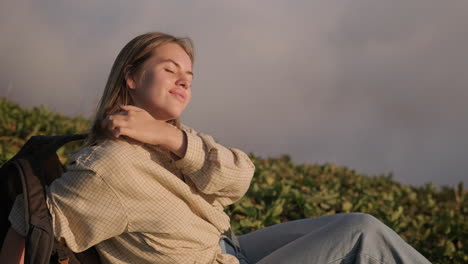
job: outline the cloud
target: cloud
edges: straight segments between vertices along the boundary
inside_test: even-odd
[[[141,1],[137,6],[127,1],[32,2],[11,0],[3,3],[0,13],[0,29],[3,34],[0,40],[0,95],[5,95],[11,82],[9,97],[27,107],[44,104],[50,108],[68,115],[82,114],[89,117],[101,95],[112,64],[119,51],[131,38],[148,31],[163,31],[179,36],[189,36],[194,40],[196,53],[192,101],[182,116],[183,121],[200,130],[212,134],[224,144],[266,156],[278,156],[282,153],[290,154],[296,162],[330,162],[354,168],[359,172],[377,174],[393,171],[396,179],[405,183],[418,184],[433,182],[437,184],[453,184],[466,178],[463,166],[467,153],[468,111],[465,106],[468,95],[466,71],[468,58],[465,48],[468,44],[466,12],[468,1],[443,2],[426,0],[377,2],[369,0],[327,1],[257,1],[255,5],[248,1],[206,1],[194,3],[182,1]]]

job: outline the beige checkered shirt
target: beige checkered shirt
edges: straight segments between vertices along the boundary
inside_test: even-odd
[[[103,263],[225,263],[239,264],[238,260],[232,255],[222,254],[219,245],[220,234],[230,227],[230,218],[222,208],[242,198],[247,191],[256,168],[247,155],[239,149],[224,147],[211,136],[200,132],[180,123],[180,129],[186,133],[188,142],[186,154],[183,158],[174,161],[172,153],[162,147],[145,144],[132,139],[105,140],[94,146],[85,147],[71,157],[67,166],[67,171],[47,188],[47,202],[53,221],[55,236],[63,239],[73,251],[80,252],[94,245],[101,257]],[[9,217],[12,226],[18,233],[25,235],[24,217],[22,196],[18,196]]]

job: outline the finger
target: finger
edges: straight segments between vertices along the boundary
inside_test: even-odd
[[[106,129],[112,130],[115,126],[114,125],[114,121],[111,119],[115,119],[113,118],[115,117],[107,116],[102,120],[101,124],[101,128]]]
[[[114,138],[118,138],[120,135],[120,129],[121,128],[117,127],[113,129],[112,130],[111,132],[114,137]]]
[[[111,126],[112,128],[116,126],[126,126],[129,118],[127,115],[126,115],[119,114],[109,115],[108,119],[111,124]]]
[[[120,116],[124,115],[128,115],[128,110],[123,110],[119,111],[109,115],[110,116],[116,116],[120,115]]]
[[[141,111],[143,111],[143,109],[132,105],[122,105],[119,107],[125,110]]]
[[[119,138],[121,136],[127,135],[128,137],[128,131],[130,130],[124,127],[116,127],[113,131],[114,136],[117,138]]]
[[[114,128],[107,127],[105,130],[105,133],[110,136],[114,138],[117,138],[118,134],[118,127]]]

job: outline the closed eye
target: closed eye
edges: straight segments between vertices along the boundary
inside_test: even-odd
[[[166,68],[165,67],[165,71],[172,73],[174,73],[174,72]]]

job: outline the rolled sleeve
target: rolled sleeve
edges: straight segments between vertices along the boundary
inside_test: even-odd
[[[255,171],[255,167],[249,156],[239,149],[226,147],[215,141],[213,137],[207,134],[198,132],[191,128],[187,129],[182,129],[185,133],[187,137],[187,148],[184,157],[174,162],[175,166],[186,176],[190,178],[201,192],[218,196],[223,205],[227,205],[233,203],[241,198],[247,191]]]
[[[187,139],[187,147],[186,152],[183,158],[175,161],[175,166],[180,169],[181,169],[184,174],[189,175],[201,170],[203,166],[206,159],[206,152],[204,149],[204,145],[202,139],[198,136],[194,135],[194,134],[183,131]]]

